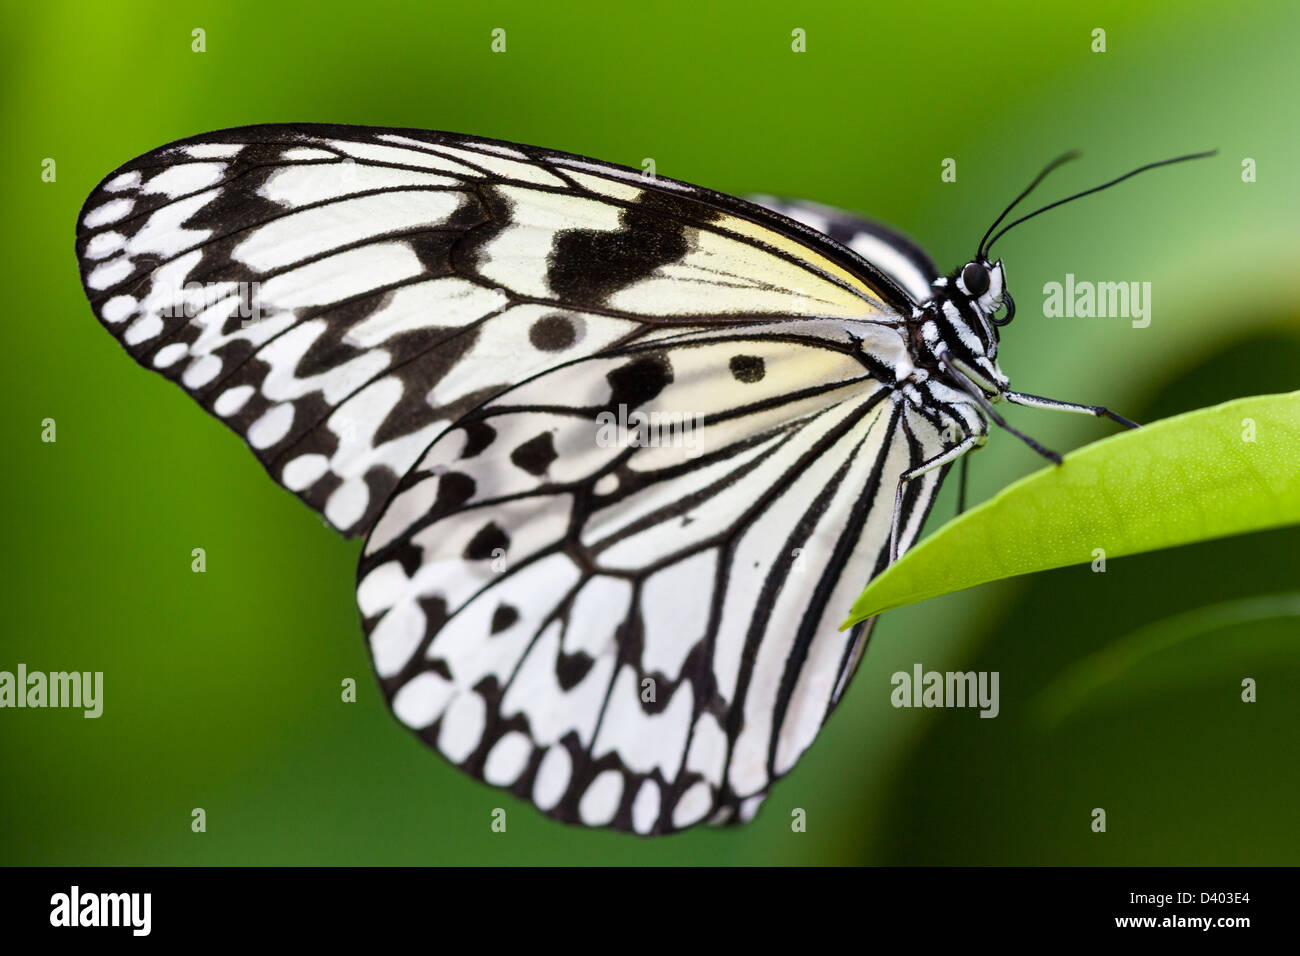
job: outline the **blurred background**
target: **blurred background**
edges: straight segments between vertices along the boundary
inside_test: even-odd
[[[671,6],[495,4],[70,2],[3,5],[0,50],[6,335],[4,347],[1,669],[105,671],[105,714],[95,721],[68,710],[0,710],[0,862],[35,864],[1300,864],[1300,656],[1295,602],[1252,599],[1300,592],[1297,527],[1109,562],[1105,575],[1080,566],[985,587],[885,614],[845,704],[750,826],[651,840],[567,828],[452,769],[391,720],[370,675],[352,594],[359,543],[344,541],[269,479],[240,441],[162,378],[143,373],[98,325],[81,293],[73,253],[74,218],[89,189],[120,163],[180,136],[254,122],[313,121],[446,129],[573,151],[736,193],[795,195],[869,213],[912,234],[946,270],[966,260],[991,219],[1048,159],[1073,146],[1086,152],[1041,189],[1044,202],[1166,156],[1217,146],[1219,157],[1154,173],[1021,227],[999,243],[1020,315],[1004,334],[1001,364],[1021,390],[1110,406],[1142,422],[1249,394],[1295,390],[1300,380],[1297,5],[1091,3],[1087,12],[1034,2],[930,4],[728,2]],[[928,670],[999,670],[1002,713],[891,708],[889,675],[919,662]],[[1125,319],[1044,318],[1042,286],[1070,273],[1083,280],[1152,282],[1152,324],[1136,330]],[[1021,442],[997,433],[971,463],[974,502],[1040,465]],[[1015,408],[1012,422],[1062,451],[1111,433],[1108,423]],[[931,529],[954,513],[953,481],[931,516]],[[207,549],[207,573],[190,572],[192,548]],[[506,834],[488,828],[494,807],[508,810]],[[1258,702],[1241,703],[1242,679],[1258,681]],[[40,442],[42,419],[57,420],[57,443]],[[206,809],[207,833],[190,832],[194,807]],[[356,679],[358,701],[341,702],[340,681]],[[490,52],[492,29],[506,30],[506,53]],[[1107,833],[1090,830],[1095,807],[1107,810]],[[807,811],[807,833],[791,832],[793,809]],[[792,30],[806,30],[806,53],[792,52]],[[946,158],[956,160],[956,182],[940,181]],[[206,52],[192,52],[194,29],[205,30]],[[42,160],[53,158],[57,179],[42,181]]]

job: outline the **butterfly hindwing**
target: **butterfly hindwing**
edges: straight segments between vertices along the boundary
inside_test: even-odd
[[[246,440],[272,476],[349,535],[368,531],[398,479],[440,431],[487,398],[543,369],[633,341],[657,330],[785,320],[791,315],[897,324],[906,297],[891,277],[816,232],[739,199],[579,157],[453,134],[336,126],[295,125],[250,127],[206,134],[149,152],[112,173],[91,195],[79,217],[77,247],[85,289],[100,320],[141,364],[172,379]]]
[[[861,586],[885,564],[898,475],[946,446],[939,424],[894,398],[878,372],[882,363],[903,360],[902,341],[891,332],[865,342],[826,322],[766,331],[761,327],[687,334],[563,365],[490,400],[436,440],[400,485],[367,542],[358,575],[358,598],[376,672],[397,718],[465,771],[524,797],[560,820],[650,834],[752,815],[772,782],[791,768],[838,701],[866,640],[866,628],[841,633],[837,626]],[[911,484],[903,544],[915,539],[941,477],[937,471]]]

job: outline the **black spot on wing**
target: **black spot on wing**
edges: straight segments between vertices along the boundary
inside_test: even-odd
[[[484,421],[473,421],[464,425],[463,430],[466,435],[466,444],[460,456],[463,459],[475,457],[491,445],[496,436],[496,431]]]
[[[637,357],[632,361],[608,373],[607,380],[611,386],[610,407],[615,408],[621,404],[630,408],[639,406],[658,396],[673,380],[672,367],[667,355],[660,353],[653,353]]]
[[[548,260],[548,285],[557,296],[569,302],[601,304],[615,293],[649,277],[660,267],[683,259],[690,250],[689,223],[705,223],[722,215],[717,211],[689,199],[648,191],[620,213],[618,230],[584,229],[565,230],[556,234]]]
[[[731,358],[729,363],[732,376],[738,381],[745,383],[754,383],[760,381],[765,376],[765,364],[763,358],[757,356],[737,355]]]
[[[389,550],[389,557],[398,561],[404,572],[408,578],[414,577],[423,563],[423,551],[408,540],[404,538],[394,544]]]
[[[542,476],[558,456],[554,448],[553,437],[550,432],[543,432],[515,448],[510,455],[511,461],[518,467],[535,476]]]
[[[435,501],[430,511],[431,517],[440,517],[459,509],[473,497],[477,486],[472,478],[461,473],[449,472],[439,477]]]
[[[508,550],[511,541],[508,536],[495,522],[489,522],[478,531],[467,545],[463,556],[469,560],[485,560],[494,556],[498,548],[502,552]]]
[[[519,613],[515,607],[505,604],[500,604],[494,612],[491,623],[491,634],[497,634],[507,629],[519,620]]]
[[[556,678],[561,689],[567,692],[575,687],[583,680],[594,664],[594,659],[584,652],[578,652],[574,654],[568,654],[561,652],[558,656],[556,664]]]
[[[529,340],[534,347],[542,351],[562,351],[572,346],[576,341],[578,336],[572,318],[561,313],[552,313],[537,319],[529,329]]]

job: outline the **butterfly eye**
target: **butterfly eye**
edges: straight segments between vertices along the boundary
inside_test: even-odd
[[[970,262],[962,269],[962,282],[969,294],[978,297],[987,292],[990,286],[990,277],[987,268],[979,262]]]

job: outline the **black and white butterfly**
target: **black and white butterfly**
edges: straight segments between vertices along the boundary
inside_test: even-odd
[[[943,277],[922,250],[892,231],[821,206],[754,202],[564,153],[447,133],[318,125],[266,125],[205,134],[151,151],[113,172],[91,195],[80,214],[76,247],[85,289],[97,316],[139,363],[173,380],[247,441],[269,473],[346,535],[367,535],[356,590],[374,669],[396,718],[459,767],[564,821],[651,834],[752,817],[773,782],[791,769],[836,705],[861,656],[872,623],[837,629],[858,591],[916,539],[949,464],[984,441],[999,400],[1114,417],[1108,410],[1015,393],[997,364],[998,330],[1014,309],[987,233],[972,261]]]

